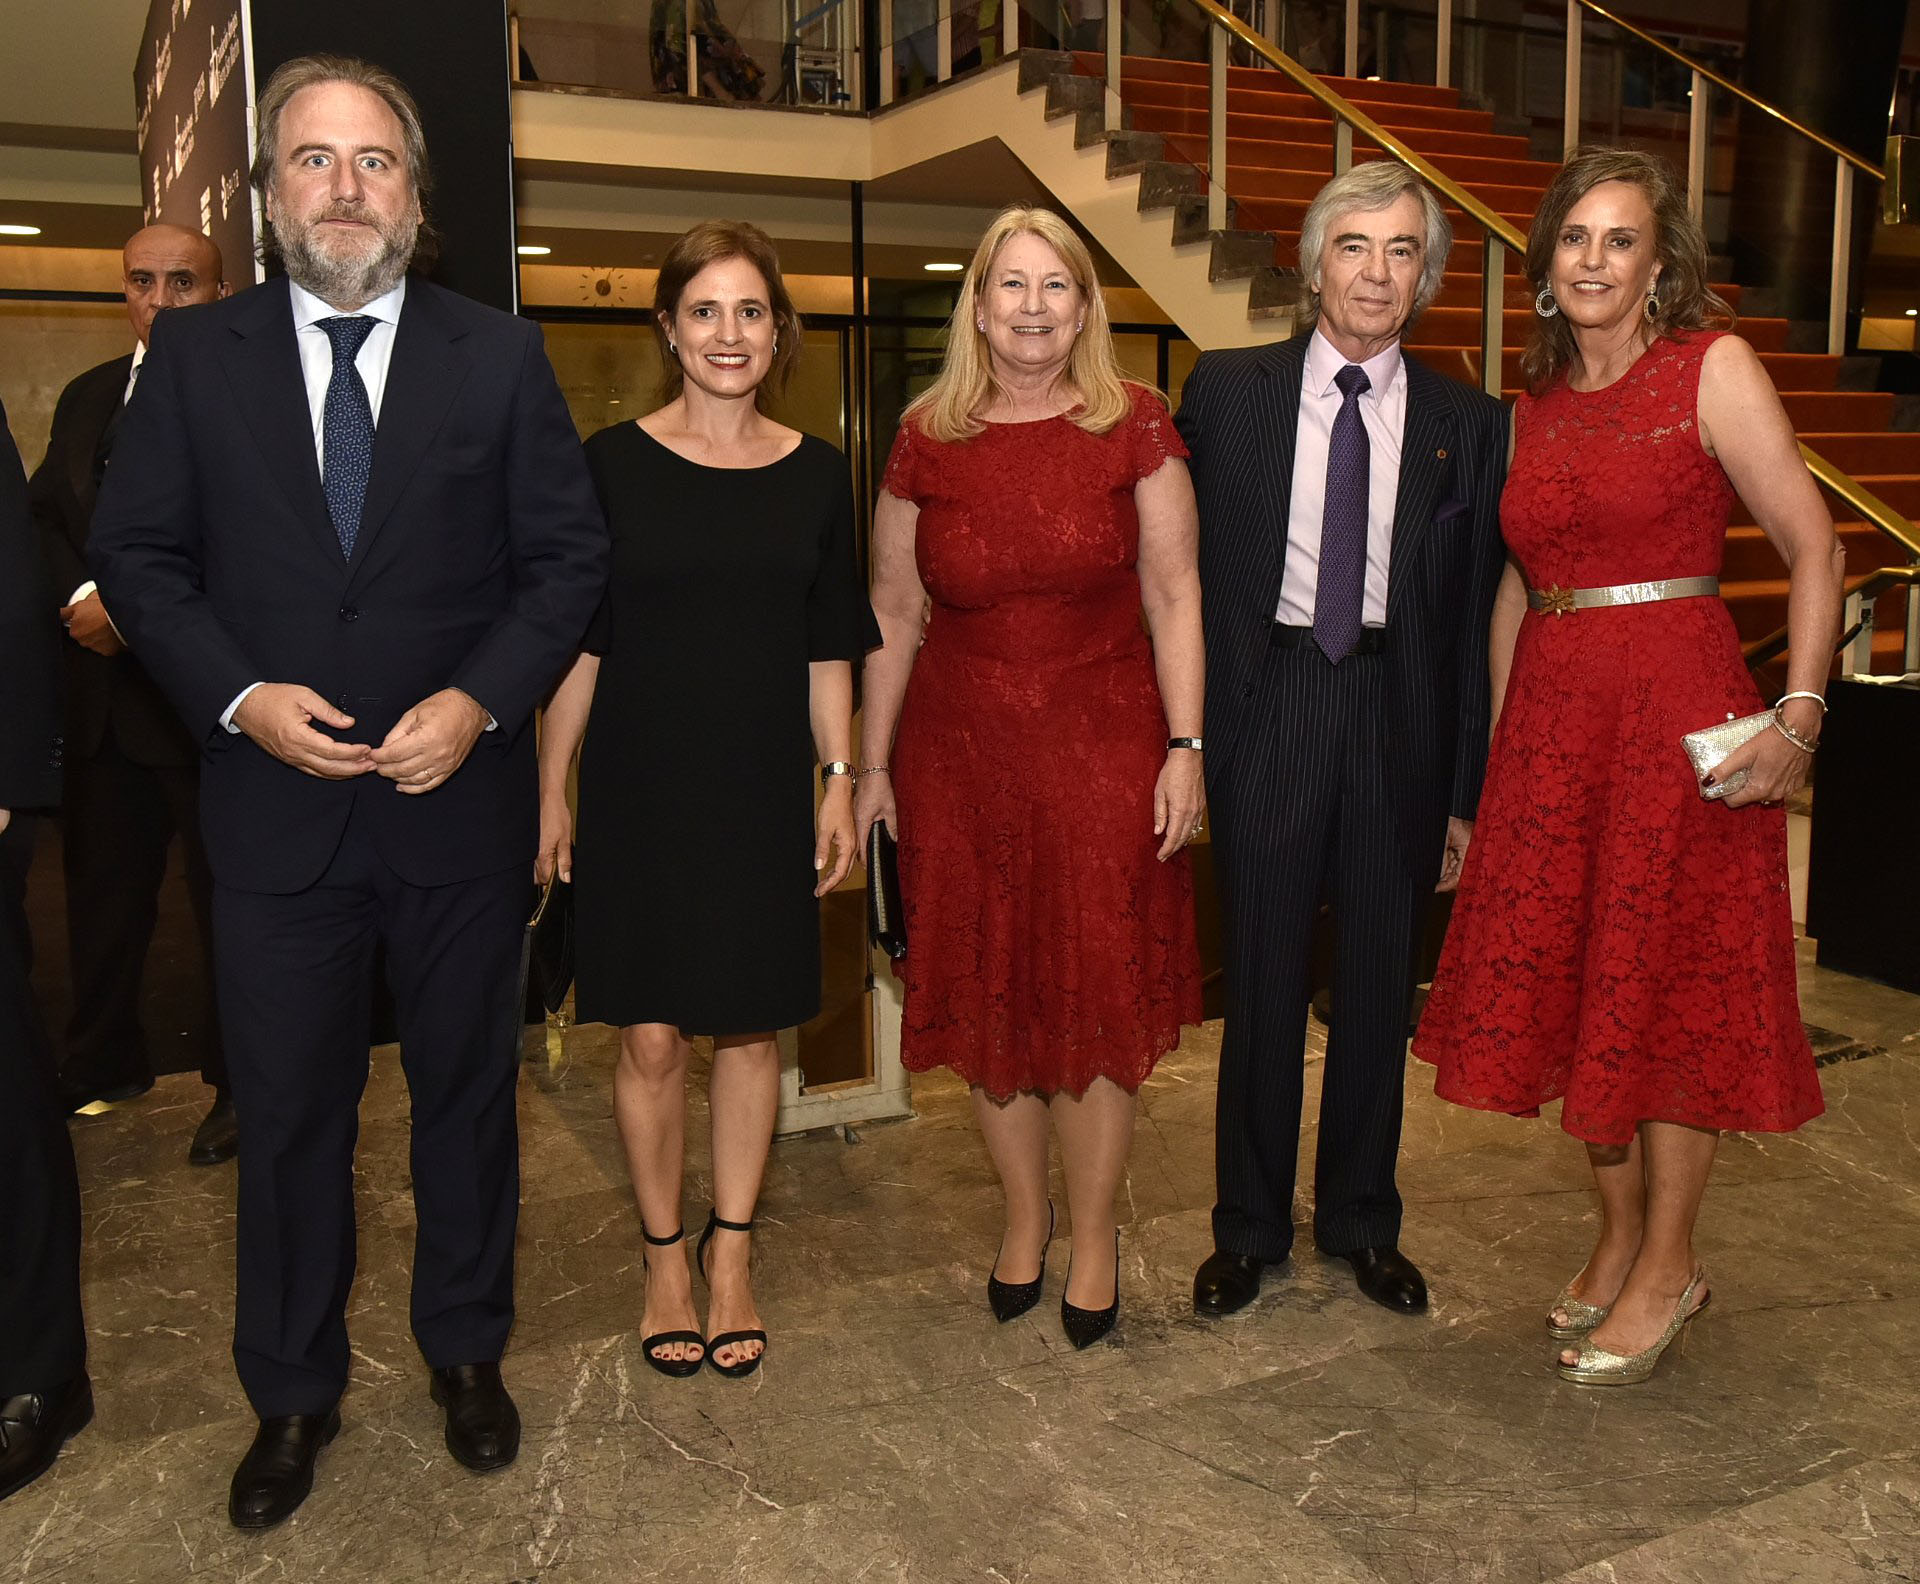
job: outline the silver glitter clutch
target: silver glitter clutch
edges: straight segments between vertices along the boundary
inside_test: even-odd
[[[1727,721],[1683,735],[1682,743],[1700,786],[1701,797],[1711,800],[1721,799],[1738,790],[1749,777],[1744,769],[1712,785],[1707,785],[1706,778],[1734,751],[1774,724],[1777,711],[1770,709],[1738,718],[1729,715]]]

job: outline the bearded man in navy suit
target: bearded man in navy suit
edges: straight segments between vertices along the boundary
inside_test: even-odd
[[[1185,387],[1177,425],[1189,447],[1201,522],[1200,559],[1206,651],[1206,777],[1226,937],[1226,1007],[1217,1104],[1215,1250],[1195,1275],[1194,1304],[1202,1315],[1222,1316],[1253,1301],[1264,1269],[1288,1259],[1301,1110],[1310,943],[1323,898],[1334,918],[1333,1019],[1322,1084],[1313,1223],[1319,1249],[1351,1263],[1363,1294],[1399,1313],[1423,1312],[1429,1299],[1422,1273],[1399,1249],[1402,1205],[1395,1181],[1416,939],[1432,892],[1455,886],[1472,830],[1489,741],[1488,623],[1502,559],[1497,510],[1506,466],[1506,412],[1496,399],[1432,372],[1401,351],[1402,332],[1440,289],[1452,232],[1438,201],[1411,171],[1385,158],[1354,167],[1321,190],[1302,222],[1301,265],[1309,286],[1309,329],[1284,344],[1203,354]]]
[[[216,977],[240,1131],[235,1362],[261,1427],[233,1479],[228,1514],[243,1529],[278,1523],[307,1497],[318,1452],[337,1432],[350,1351],[343,1312],[354,1271],[352,1168],[377,946],[395,996],[412,1110],[412,1174],[417,1223],[411,1317],[454,1457],[477,1471],[504,1467],[518,1453],[520,1422],[498,1367],[513,1320],[513,1248],[517,1209],[517,964],[537,834],[533,712],[577,647],[606,580],[607,533],[537,326],[461,298],[406,272],[418,262],[429,173],[417,109],[398,80],[357,60],[310,56],[281,67],[260,95],[254,181],[287,275],[216,304],[160,315],[97,511],[89,551],[106,605],[203,748],[202,818],[215,886]]]

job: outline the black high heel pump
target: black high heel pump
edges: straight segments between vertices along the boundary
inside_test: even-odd
[[[1064,1333],[1076,1350],[1083,1350],[1107,1336],[1117,1324],[1120,1306],[1119,1293],[1119,1233],[1115,1231],[1116,1260],[1114,1298],[1110,1305],[1100,1310],[1083,1309],[1069,1303],[1063,1294],[1061,1305],[1061,1317]]]
[[[1000,1280],[997,1275],[998,1256],[988,1282],[988,1295],[991,1308],[997,1320],[1003,1324],[1031,1310],[1039,1301],[1044,1283],[1047,1257],[1055,1226],[1054,1208],[1049,1201],[1049,1229],[1040,1257],[1040,1271],[1036,1278],[1028,1282],[1010,1283]]]

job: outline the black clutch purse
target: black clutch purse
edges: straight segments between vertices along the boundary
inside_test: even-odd
[[[575,938],[572,884],[554,876],[542,890],[527,926],[529,974],[541,1004],[550,1015],[562,1009],[575,974]]]
[[[876,820],[870,830],[866,854],[868,919],[871,942],[893,959],[901,959],[907,952],[906,928],[902,906],[896,841],[883,820]]]

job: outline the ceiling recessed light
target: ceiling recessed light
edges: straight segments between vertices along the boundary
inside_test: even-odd
[[[1906,317],[1920,317],[1920,308],[1910,308],[1905,311]]]
[[[962,263],[954,262],[929,262],[922,267],[928,272],[939,273],[956,273],[963,272],[966,266]]]
[[[42,234],[40,227],[26,224],[10,224],[0,224],[0,235],[22,237],[38,236]]]
[[[522,244],[517,246],[517,254],[524,257],[535,257],[551,255],[552,249],[548,246],[533,244]]]

